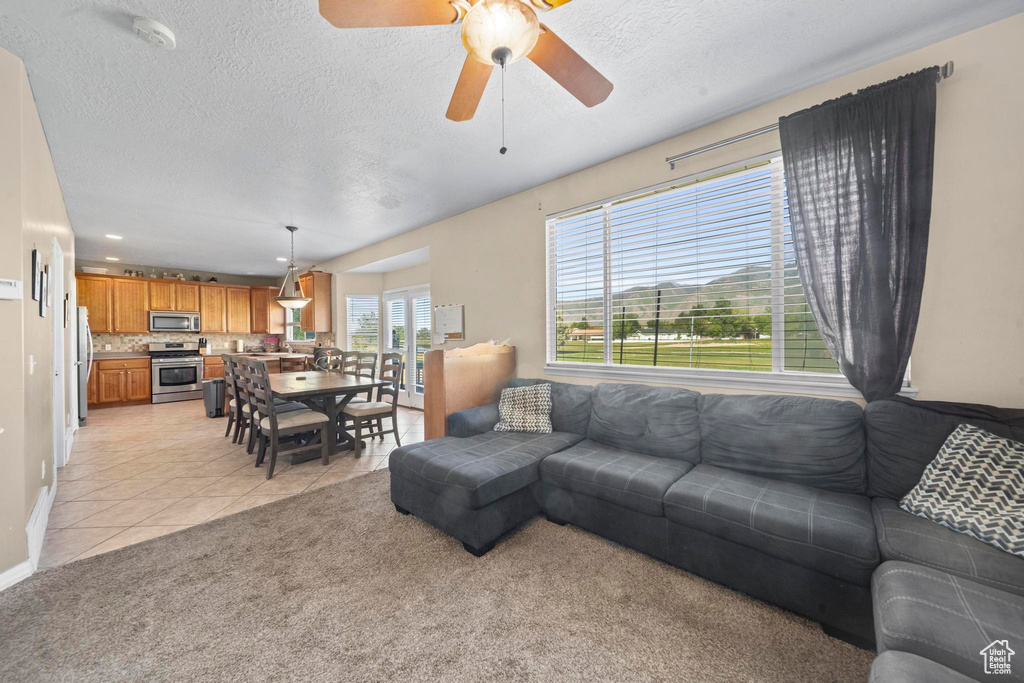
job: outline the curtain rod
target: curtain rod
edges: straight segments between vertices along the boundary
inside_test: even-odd
[[[675,166],[678,161],[758,136],[777,130],[780,125],[776,123],[767,126],[725,139],[676,155],[666,158],[666,162],[670,164],[670,169],[675,170]],[[950,77],[954,70],[954,61],[948,61],[940,68],[938,82]]]

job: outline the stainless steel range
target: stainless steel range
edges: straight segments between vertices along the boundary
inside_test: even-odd
[[[152,403],[158,403],[198,399],[202,399],[203,358],[199,353],[199,342],[179,342],[175,343],[149,343],[152,372]]]

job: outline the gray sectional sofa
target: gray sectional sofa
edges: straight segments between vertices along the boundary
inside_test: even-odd
[[[576,526],[820,622],[828,633],[864,644],[876,641],[880,653],[873,681],[937,680],[936,670],[952,681],[983,675],[980,650],[998,637],[1024,644],[1024,560],[900,510],[897,501],[917,483],[923,471],[958,423],[969,422],[1004,436],[1024,441],[1024,424],[989,419],[984,410],[953,415],[894,400],[873,402],[864,410],[852,402],[795,397],[700,394],[682,389],[613,384],[586,386],[552,383],[552,434],[495,433],[496,404],[451,415],[448,436],[396,449],[389,458],[392,500],[399,512],[412,513],[456,538],[475,556],[488,552],[502,535],[542,512],[552,522]],[[536,383],[519,379],[511,387]]]

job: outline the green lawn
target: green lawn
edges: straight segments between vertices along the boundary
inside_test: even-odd
[[[768,371],[772,369],[772,339],[763,338],[755,340],[729,340],[707,339],[693,341],[672,339],[659,342],[657,360],[655,364],[653,341],[614,341],[612,359],[613,364],[668,367]],[[786,348],[786,369],[792,371],[838,373],[838,366],[830,357],[820,340],[787,339]],[[603,342],[569,341],[558,348],[558,361],[603,363]]]

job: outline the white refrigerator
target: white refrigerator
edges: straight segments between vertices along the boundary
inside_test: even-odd
[[[80,428],[86,424],[88,408],[88,382],[92,369],[94,352],[91,332],[88,319],[88,309],[83,306],[77,306],[77,354],[75,363],[78,381],[78,419]]]

